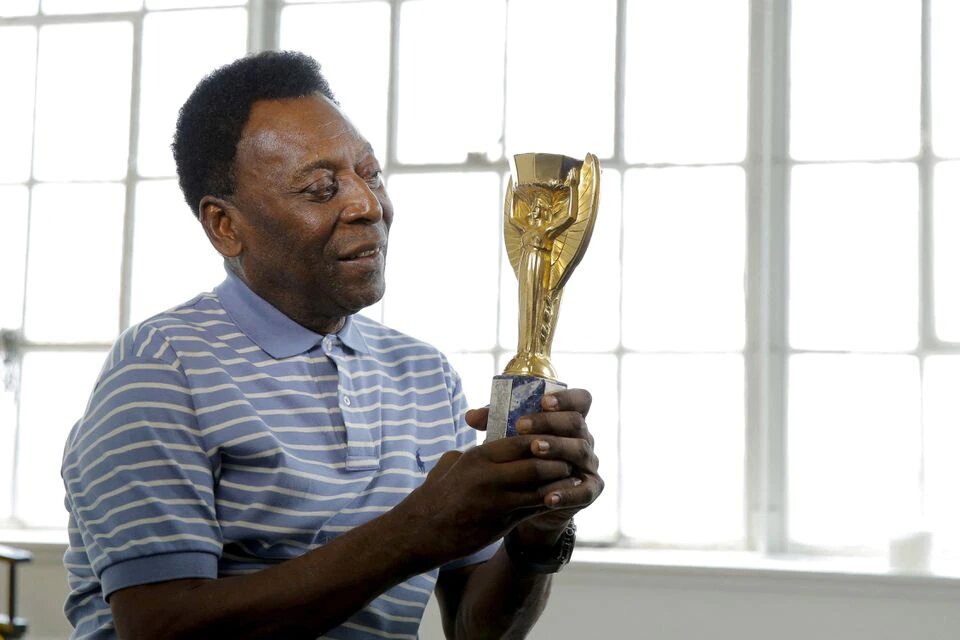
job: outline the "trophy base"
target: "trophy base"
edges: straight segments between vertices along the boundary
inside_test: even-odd
[[[542,411],[540,401],[544,395],[566,388],[565,384],[537,377],[500,374],[494,377],[492,382],[491,395],[485,442],[491,442],[504,437],[516,435],[516,422],[520,417]]]

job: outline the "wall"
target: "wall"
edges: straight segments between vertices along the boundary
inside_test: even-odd
[[[886,575],[848,575],[777,568],[751,568],[613,564],[602,561],[603,554],[577,553],[593,562],[577,561],[557,577],[552,600],[540,624],[530,636],[532,640],[603,639],[706,640],[960,640],[960,580]],[[31,546],[36,561],[21,570],[21,613],[30,619],[30,640],[66,637],[69,631],[60,611],[67,590],[60,560],[62,546]],[[420,634],[424,640],[442,639],[435,602],[431,603]]]

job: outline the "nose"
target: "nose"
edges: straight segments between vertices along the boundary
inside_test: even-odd
[[[341,219],[346,222],[359,222],[363,221],[375,223],[383,219],[383,208],[379,199],[364,179],[355,173],[351,173],[349,177],[345,178],[341,184],[341,189],[347,190],[344,206],[341,213]]]

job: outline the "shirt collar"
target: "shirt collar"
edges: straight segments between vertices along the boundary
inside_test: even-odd
[[[315,332],[299,324],[255,293],[228,268],[227,277],[215,290],[222,306],[240,330],[262,349],[275,359],[286,358],[303,353],[322,342],[326,336]],[[369,353],[369,349],[352,316],[347,316],[342,328],[335,334],[343,344],[356,352]]]

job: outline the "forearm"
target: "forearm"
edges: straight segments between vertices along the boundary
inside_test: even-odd
[[[453,634],[457,640],[474,639],[525,638],[539,618],[547,604],[553,576],[533,572],[513,562],[503,545],[490,560],[476,568],[465,585],[457,611]],[[558,536],[549,533],[544,540],[543,534],[515,531],[512,535],[525,536],[528,541],[536,539],[536,544],[553,545]]]
[[[452,638],[458,640],[504,639],[508,640],[525,638],[543,612],[549,595],[552,576],[523,571],[514,566],[502,547],[493,557],[474,571],[467,583],[456,617]]]
[[[154,638],[204,638],[219,637],[242,638],[315,638],[341,623],[381,593],[412,576],[431,569],[434,561],[424,550],[416,525],[397,509],[375,519],[300,557],[256,573],[235,577],[195,581],[186,588],[172,584],[168,593],[161,589],[149,592],[150,603],[142,603],[136,619],[125,620],[114,606],[117,625],[121,637]]]

